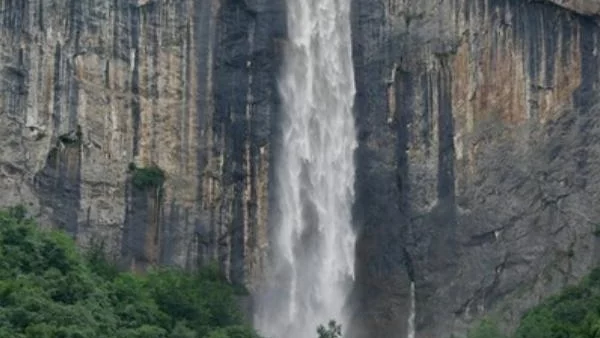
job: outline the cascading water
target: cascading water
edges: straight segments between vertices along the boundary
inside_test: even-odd
[[[410,338],[415,338],[415,333],[416,335],[415,328],[416,308],[415,283],[411,281],[410,286],[410,311],[408,319],[407,328],[408,326],[407,333],[407,337]]]
[[[274,267],[278,290],[272,289],[258,298],[257,327],[269,338],[315,338],[317,325],[334,319],[344,327],[348,324],[343,308],[354,277],[354,255],[355,235],[351,225],[351,209],[354,197],[354,177],[355,169],[353,156],[356,145],[356,135],[352,110],[355,92],[351,47],[350,16],[350,0],[287,0],[288,26],[289,39],[285,52],[285,59],[280,80],[280,90],[283,100],[282,143],[277,164],[278,208],[277,236],[273,245]]]

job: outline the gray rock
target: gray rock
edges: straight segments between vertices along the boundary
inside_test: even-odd
[[[353,0],[353,47],[357,80],[356,117],[360,145],[357,154],[355,221],[359,235],[356,289],[350,304],[357,315],[349,332],[358,337],[402,337],[406,335],[411,281],[416,284],[417,338],[449,336],[461,332],[486,313],[499,317],[510,331],[524,310],[566,285],[580,280],[598,261],[598,148],[597,97],[599,56],[598,1],[434,0]],[[119,0],[111,1],[0,1],[3,10],[0,19],[0,150],[0,207],[22,203],[45,224],[66,229],[83,246],[99,243],[127,268],[143,269],[152,264],[175,264],[192,268],[216,258],[234,283],[246,283],[252,292],[265,275],[273,200],[271,177],[277,148],[279,100],[275,82],[286,32],[284,0]],[[133,164],[139,168],[156,165],[166,172],[164,186],[142,189],[133,185]]]
[[[0,207],[22,202],[45,223],[68,230],[83,246],[100,243],[126,266],[143,269],[149,264],[174,264],[195,268],[199,261],[218,259],[233,281],[253,283],[261,273],[263,263],[259,248],[266,245],[271,148],[277,104],[275,81],[279,61],[278,40],[286,33],[282,1],[192,0],[160,1],[135,0],[96,1],[44,0],[1,1],[0,70],[2,74],[0,105]],[[141,167],[156,165],[166,172],[166,180],[161,191],[135,189],[131,184],[130,162]],[[198,235],[195,229],[202,223],[212,228]],[[80,138],[68,135],[80,127]]]
[[[599,158],[597,119],[598,56],[595,52],[600,31],[595,20],[547,3],[510,0],[437,1],[353,0],[353,35],[357,86],[356,115],[360,141],[357,158],[355,221],[359,234],[354,328],[350,330],[357,337],[407,337],[411,281],[416,285],[417,337],[448,338],[452,333],[461,334],[476,320],[487,314],[495,316],[510,330],[525,310],[566,285],[578,281],[598,263],[596,225],[599,214],[594,205],[599,189],[595,164]],[[579,13],[588,14],[583,7],[570,8]]]

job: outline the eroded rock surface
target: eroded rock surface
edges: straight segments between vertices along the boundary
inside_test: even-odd
[[[600,1],[596,0],[548,0],[548,1],[580,14],[585,15],[595,16],[600,15]]]
[[[561,7],[545,2],[506,0],[440,1],[354,0],[354,52],[358,91],[356,108],[360,145],[357,155],[357,202],[354,210],[359,231],[356,319],[366,331],[355,331],[359,337],[402,337],[406,335],[411,281],[415,282],[417,337],[447,338],[462,331],[477,318],[492,313],[513,326],[526,308],[580,278],[598,263],[597,221],[600,216],[596,203],[600,189],[598,162],[600,158],[597,97],[600,60],[597,52],[600,36],[596,12],[597,2],[562,2]]]
[[[1,0],[0,49],[2,81],[0,85],[0,206],[23,202],[37,216],[73,234],[82,245],[101,242],[126,265],[136,268],[158,263],[195,267],[199,260],[218,258],[234,281],[251,280],[261,273],[261,246],[266,245],[271,148],[270,144],[277,101],[275,78],[279,62],[277,42],[284,34],[285,23],[282,1],[192,0],[84,0]],[[144,168],[156,165],[166,173],[163,187],[135,187],[130,183],[134,176],[133,165]]]
[[[448,338],[452,332],[460,332],[481,315],[492,312],[513,325],[525,309],[586,274],[598,261],[599,140],[597,93],[599,85],[600,1],[446,0],[353,0],[354,54],[357,86],[356,115],[359,139],[355,218],[359,235],[354,334],[359,337],[401,337],[406,334],[411,280],[416,286],[417,338]],[[254,286],[264,273],[271,210],[272,169],[276,152],[278,99],[275,79],[280,61],[279,45],[285,37],[284,0],[0,0],[0,192],[0,206],[24,203],[34,215],[73,234],[81,244],[103,243],[125,266],[143,269],[149,264],[175,264],[191,267],[217,257],[233,281]],[[134,185],[137,169],[160,167],[165,175],[163,184]]]

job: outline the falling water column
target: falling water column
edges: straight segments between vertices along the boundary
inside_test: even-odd
[[[355,236],[351,224],[351,209],[354,198],[354,178],[355,170],[353,155],[357,144],[352,109],[355,92],[350,33],[350,0],[287,0],[288,26],[289,40],[286,47],[284,63],[279,83],[279,87],[283,102],[282,143],[277,160],[277,208],[279,215],[274,223],[276,234],[273,245],[273,274],[279,288],[260,296],[258,302],[257,326],[266,336],[276,338],[316,338],[316,326],[333,318],[347,327],[344,305],[354,278],[354,254]]]
[[[410,311],[408,319],[407,331],[407,337],[410,338],[415,338],[416,333],[415,329],[416,307],[416,305],[415,284],[413,280],[410,284]]]

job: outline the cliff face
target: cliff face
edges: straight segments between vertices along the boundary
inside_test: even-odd
[[[570,10],[583,15],[595,16],[600,14],[600,1],[596,0],[547,0],[547,1]]]
[[[525,309],[567,284],[577,281],[598,263],[598,211],[596,204],[600,190],[598,101],[600,29],[596,18],[584,15],[598,14],[598,2],[557,1],[553,3],[510,0],[432,1],[380,0],[353,0],[354,52],[358,94],[356,108],[360,145],[357,155],[357,198],[354,217],[360,233],[357,251],[356,321],[364,325],[363,337],[399,337],[407,330],[411,281],[416,285],[416,337],[449,337],[452,332],[463,332],[466,326],[481,315],[490,313],[515,324]]]
[[[266,243],[272,129],[277,104],[275,78],[278,67],[277,39],[284,33],[285,18],[281,1],[244,0],[175,1],[143,0],[86,1],[76,0],[2,0],[0,21],[1,81],[0,113],[0,206],[22,202],[38,217],[73,234],[81,245],[101,244],[131,268],[143,268],[149,264],[175,264],[192,267],[200,260],[218,258],[234,281],[252,280],[261,273],[262,259],[259,248]],[[165,171],[164,183],[145,184],[143,175],[154,165]]]
[[[399,337],[407,330],[411,281],[415,283],[417,337],[449,337],[451,332],[460,332],[482,314],[493,313],[513,324],[528,307],[567,284],[579,280],[599,259],[600,212],[595,206],[600,193],[600,128],[598,103],[600,30],[596,17],[600,12],[600,1],[555,0],[543,2],[512,0],[353,0],[354,54],[357,86],[356,117],[359,135],[355,214],[357,230],[356,337]],[[0,206],[22,202],[38,217],[73,234],[81,245],[102,244],[128,267],[143,269],[149,264],[175,264],[190,267],[216,257],[234,282],[247,282],[252,289],[263,274],[268,238],[273,160],[277,136],[278,96],[275,81],[280,61],[279,40],[285,38],[284,0],[22,0],[0,0],[0,90]],[[145,177],[155,165],[165,172],[164,180]]]

